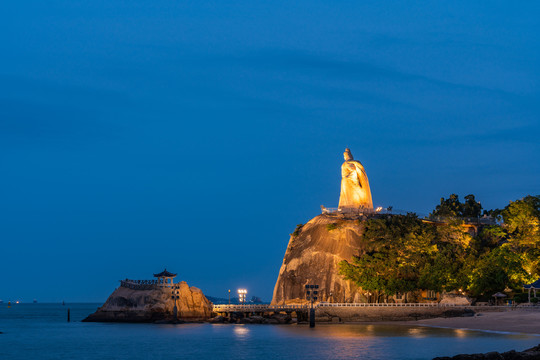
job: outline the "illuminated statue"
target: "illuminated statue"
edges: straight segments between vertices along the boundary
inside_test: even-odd
[[[353,159],[350,149],[347,148],[344,153],[344,157],[345,161],[342,166],[342,174],[341,191],[339,203],[339,209],[353,209],[365,208],[372,209],[373,207],[372,198],[367,175],[362,164],[358,161]]]

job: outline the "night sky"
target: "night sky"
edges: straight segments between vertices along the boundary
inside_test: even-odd
[[[0,300],[103,302],[124,277],[145,279],[166,268],[210,296],[226,297],[228,289],[244,288],[269,302],[289,237],[297,224],[306,222],[320,212],[320,205],[338,206],[342,152],[348,146],[367,169],[375,205],[426,213],[432,210],[442,196],[475,194],[485,208],[500,208],[525,195],[540,193],[540,3],[535,1],[444,2],[402,1],[365,2],[351,1],[125,1],[18,1],[2,3],[0,14]]]

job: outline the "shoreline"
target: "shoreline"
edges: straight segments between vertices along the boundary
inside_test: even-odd
[[[413,321],[398,322],[403,325],[432,327],[437,328],[445,328],[459,330],[482,331],[486,332],[520,334],[535,335],[540,336],[540,312],[523,310],[515,310],[503,312],[480,312],[471,317],[462,317],[436,318]]]

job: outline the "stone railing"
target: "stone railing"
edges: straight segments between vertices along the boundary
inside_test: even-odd
[[[317,304],[317,307],[437,307],[456,306],[460,305],[448,304],[441,304],[436,302],[414,303],[328,303],[322,302]]]
[[[447,303],[430,302],[420,303],[331,303],[321,302],[316,305],[316,307],[442,307],[440,308],[452,307],[492,309],[493,310],[497,309],[524,310],[535,310],[540,311],[540,306],[527,306],[527,304],[513,305],[471,305]]]
[[[244,305],[238,304],[232,304],[230,305],[224,304],[213,305],[214,311],[221,311],[225,312],[236,311],[240,312],[245,311],[280,311],[306,309],[311,305],[271,305],[257,304],[259,305],[251,304]],[[320,307],[441,307],[460,306],[462,305],[446,304],[440,304],[436,302],[414,303],[330,303],[322,302],[313,305],[315,308]]]
[[[492,217],[471,217],[455,218],[435,216],[427,216],[423,219],[429,221],[447,223],[453,221],[453,220],[462,221],[466,224],[475,225],[497,225],[497,219]]]
[[[321,213],[327,215],[364,215],[368,216],[378,214],[401,215],[406,215],[409,213],[413,213],[417,215],[419,219],[429,221],[443,223],[448,223],[454,220],[462,221],[466,224],[471,225],[497,225],[497,219],[492,217],[461,217],[455,218],[426,215],[400,209],[378,207],[376,208],[329,208],[321,205]]]
[[[328,208],[321,205],[321,210],[322,214],[331,215],[337,214],[337,215],[341,214],[346,215],[370,215],[378,213],[376,209],[368,208]]]
[[[229,305],[227,304],[222,304],[218,305],[213,305],[214,312],[236,312],[234,311],[243,312],[254,312],[277,311],[281,311],[294,310],[307,309],[309,305],[279,305],[257,304],[246,304],[248,305],[234,304]]]
[[[136,280],[127,279],[123,280],[120,280],[120,286],[122,287],[139,290],[150,290],[159,288],[164,287],[170,287],[171,285],[170,283],[166,283],[161,280]]]
[[[432,302],[416,303],[333,303],[322,302],[314,304],[314,308],[390,308],[412,308],[416,307],[431,308],[480,308],[484,311],[491,310],[533,310],[540,311],[540,306],[510,306],[506,305],[502,306],[478,306],[458,304]],[[213,305],[214,312],[276,312],[287,311],[304,310],[308,309],[311,305],[282,305],[252,304],[243,305],[237,304],[222,304],[218,305]]]

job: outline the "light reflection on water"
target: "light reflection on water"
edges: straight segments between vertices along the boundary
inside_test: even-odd
[[[408,329],[408,336],[419,338],[427,336],[426,332],[428,332],[424,329],[416,327],[413,327]]]
[[[248,326],[241,324],[237,324],[239,325],[233,325],[233,332],[237,339],[243,341],[249,339],[249,334],[250,330]]]
[[[473,331],[392,324],[319,324],[313,329],[303,325],[267,325],[191,324],[167,325],[145,324],[81,323],[80,319],[97,308],[92,304],[70,305],[73,322],[66,323],[66,308],[59,305],[28,304],[8,310],[0,306],[0,342],[0,359],[101,359],[215,359],[221,360],[234,359],[311,359],[315,357],[322,359],[430,359],[436,356],[449,356],[461,353],[472,353],[494,351],[522,350],[540,344],[540,337],[521,334],[501,334]]]

